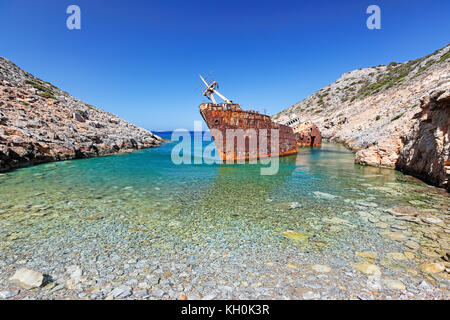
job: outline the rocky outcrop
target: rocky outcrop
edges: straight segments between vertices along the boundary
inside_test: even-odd
[[[8,170],[29,165],[52,161],[90,157],[130,151],[158,146],[164,140],[149,131],[129,123],[112,114],[108,113],[75,98],[52,85],[22,70],[9,60],[0,57],[0,171]]]
[[[417,114],[418,121],[415,122],[410,132],[406,135],[403,147],[400,152],[398,161],[396,163],[396,168],[420,177],[428,182],[449,188],[450,166],[449,156],[450,152],[450,81],[443,85],[430,91],[421,100],[421,112]]]
[[[399,158],[399,154],[402,149],[403,145],[402,140],[399,135],[395,135],[390,138],[380,142],[366,149],[361,150],[356,153],[355,158],[355,162],[368,165],[375,166],[390,168],[394,168]]]
[[[449,117],[448,97],[450,93],[450,45],[447,46],[425,57],[403,63],[395,63],[357,70],[344,74],[341,78],[298,103],[274,116],[274,120],[281,121],[297,116],[304,121],[310,120],[318,126],[324,138],[344,144],[356,152],[355,162],[363,164],[399,169],[433,184],[449,189],[449,133],[448,129]]]

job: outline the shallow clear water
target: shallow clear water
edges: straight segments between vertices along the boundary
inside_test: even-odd
[[[343,272],[358,262],[355,251],[375,251],[381,256],[389,250],[400,251],[405,250],[403,243],[380,236],[380,229],[375,226],[377,221],[410,226],[408,237],[419,243],[427,241],[414,225],[404,221],[396,222],[383,210],[400,205],[408,205],[427,210],[428,214],[448,215],[449,197],[436,189],[393,170],[354,165],[354,154],[341,146],[328,143],[317,149],[303,149],[296,155],[280,159],[280,170],[276,176],[260,176],[260,165],[174,165],[169,157],[174,143],[168,143],[161,147],[128,154],[52,163],[26,168],[0,175],[0,261],[0,269],[5,273],[17,266],[18,260],[52,274],[64,271],[65,261],[78,261],[89,273],[113,265],[116,270],[127,270],[126,263],[120,260],[120,256],[157,259],[162,266],[184,261],[207,262],[214,269],[202,270],[206,274],[217,272],[226,280],[227,267],[246,266],[240,273],[261,268],[254,263],[276,263],[272,268],[283,266],[293,258],[298,265],[311,262],[327,264]],[[287,230],[308,234],[307,241],[295,241],[282,235]],[[409,262],[401,269],[416,268],[421,260]],[[345,219],[349,224],[332,222],[333,216]],[[306,259],[296,255],[302,253],[318,253]],[[441,233],[447,227],[440,225]]]

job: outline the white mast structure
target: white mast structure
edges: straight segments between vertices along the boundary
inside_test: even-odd
[[[232,101],[228,99],[219,92],[217,91],[218,87],[218,83],[215,81],[214,81],[210,84],[208,84],[204,78],[200,75],[199,76],[203,82],[206,86],[206,88],[202,95],[206,96],[209,99],[215,104],[217,104],[213,94],[215,93],[218,96],[224,101],[228,104],[232,104]]]

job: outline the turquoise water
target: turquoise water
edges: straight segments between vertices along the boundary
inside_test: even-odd
[[[353,163],[353,153],[338,145],[325,143],[322,148],[301,150],[298,155],[281,158],[279,173],[273,176],[261,176],[259,165],[173,165],[170,155],[174,143],[168,143],[159,148],[144,150],[134,153],[89,159],[51,163],[7,173],[0,176],[0,204],[2,227],[9,218],[15,219],[26,218],[28,214],[45,215],[42,220],[51,215],[57,215],[51,219],[71,220],[86,219],[99,213],[107,218],[122,213],[131,214],[124,222],[139,226],[141,221],[151,220],[153,215],[162,216],[163,220],[178,219],[184,224],[188,218],[184,215],[194,212],[203,212],[207,221],[220,228],[220,220],[230,218],[235,214],[239,215],[239,221],[258,224],[258,221],[273,220],[263,227],[273,228],[306,229],[303,219],[296,215],[280,216],[276,211],[292,202],[299,202],[306,215],[330,210],[334,214],[347,210],[355,210],[349,201],[369,198],[381,206],[409,205],[408,200],[420,200],[433,206],[440,205],[436,200],[447,203],[448,197],[424,193],[432,188],[420,182],[406,182],[402,173],[391,170],[360,166]],[[331,201],[314,196],[315,191],[331,194],[338,197]],[[28,232],[33,233],[34,224]]]
[[[428,242],[415,224],[403,221],[395,221],[385,210],[398,205],[409,205],[441,218],[448,213],[449,196],[436,189],[393,170],[354,165],[354,154],[340,145],[325,143],[321,148],[300,150],[298,155],[281,158],[279,173],[273,176],[260,176],[260,165],[173,165],[170,156],[174,143],[167,143],[160,147],[121,155],[52,163],[22,169],[0,175],[0,258],[14,266],[20,259],[31,260],[49,272],[57,272],[54,259],[73,259],[94,270],[106,251],[108,260],[111,254],[140,257],[157,257],[162,260],[185,255],[193,255],[209,261],[213,252],[227,252],[236,260],[246,251],[245,262],[268,259],[287,263],[289,259],[286,255],[307,252],[334,252],[335,256],[321,263],[334,264],[333,259],[346,259],[350,262],[356,262],[355,251],[376,251],[382,256],[386,250],[408,250],[403,243],[381,236],[376,223],[385,221],[388,225],[399,224],[408,226],[407,237],[425,247]],[[282,235],[287,230],[308,234],[308,241],[298,242]],[[406,268],[417,268],[419,263],[432,258],[417,254],[417,259],[410,261]],[[345,219],[350,224],[330,222],[335,217]],[[98,256],[96,262],[89,261],[91,256]],[[445,250],[445,243],[434,251]],[[444,233],[445,226],[439,225],[440,231]]]

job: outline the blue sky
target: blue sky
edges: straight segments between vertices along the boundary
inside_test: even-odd
[[[0,26],[2,37],[0,44],[0,55],[13,61],[20,67],[89,103],[116,114],[129,121],[152,130],[165,130],[177,128],[193,128],[193,120],[201,120],[197,107],[204,99],[198,87],[200,83],[197,74],[212,71],[214,79],[219,81],[222,93],[244,107],[275,113],[301,100],[339,77],[343,73],[359,68],[418,58],[446,45],[450,40],[450,1],[416,1],[412,0],[368,1],[263,1],[228,0],[224,1],[186,1],[50,0],[0,0]],[[66,9],[71,3],[81,7],[82,30],[68,30],[66,26]],[[381,30],[369,30],[366,26],[366,8],[373,3],[381,7]]]

